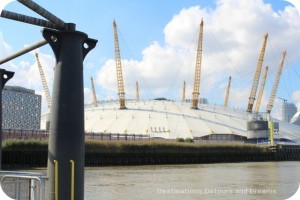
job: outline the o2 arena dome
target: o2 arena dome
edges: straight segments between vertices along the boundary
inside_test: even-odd
[[[261,88],[256,99],[256,95],[262,67],[268,35],[269,34],[265,34],[263,43],[258,62],[251,92],[249,99],[247,111],[233,109],[227,107],[228,98],[230,90],[231,77],[229,77],[224,106],[219,106],[209,105],[207,101],[199,99],[202,53],[203,31],[203,19],[200,24],[199,38],[197,47],[194,86],[191,100],[185,101],[185,81],[184,85],[182,102],[173,101],[162,98],[151,100],[140,101],[138,91],[138,82],[136,89],[137,100],[127,100],[125,103],[125,98],[120,51],[118,42],[117,27],[116,22],[113,21],[115,44],[116,65],[119,101],[103,102],[99,104],[96,99],[93,81],[92,86],[94,107],[85,109],[85,128],[86,132],[92,132],[96,134],[102,133],[123,134],[141,134],[148,135],[152,138],[174,139],[179,138],[191,138],[195,140],[229,141],[268,142],[268,140],[278,142],[300,142],[300,126],[271,119],[270,114],[275,98],[286,53],[284,50],[280,64],[267,108],[267,112],[263,114],[258,113],[260,103],[264,87]],[[262,81],[266,81],[266,71]],[[255,109],[253,110],[255,100],[257,99]]]
[[[139,100],[138,87],[138,82],[136,85],[136,100],[125,100],[125,93],[123,80],[120,50],[118,42],[117,27],[115,20],[113,23],[114,31],[117,81],[119,100],[97,102],[93,79],[91,79],[92,83],[93,105],[85,107],[85,132],[95,135],[114,134],[125,138],[128,134],[143,135],[153,138],[169,139],[184,138],[189,138],[200,141],[219,141],[223,142],[227,141],[248,142],[254,143],[259,142],[270,142],[270,144],[279,142],[292,143],[300,143],[300,127],[299,125],[272,119],[270,115],[272,109],[284,63],[286,51],[283,51],[281,61],[276,75],[266,112],[260,114],[259,109],[263,94],[265,81],[267,76],[268,67],[265,68],[264,76],[261,74],[268,34],[265,34],[264,39],[253,80],[252,87],[247,106],[247,110],[240,110],[227,107],[230,90],[231,77],[229,77],[226,94],[223,106],[212,105],[205,99],[199,99],[200,89],[201,66],[202,52],[203,28],[203,21],[201,21],[196,56],[196,61],[193,92],[190,100],[185,100],[185,81],[183,89],[182,101],[174,101],[164,98],[160,98],[149,100]],[[262,81],[259,80],[262,75]]]
[[[189,101],[179,102],[168,100],[161,98],[157,100],[138,101],[132,100],[126,100],[126,109],[120,109],[119,101],[111,101],[100,103],[97,107],[93,107],[85,109],[85,128],[86,132],[98,134],[102,133],[135,134],[143,134],[148,135],[152,138],[174,139],[179,138],[191,138],[195,140],[233,141],[261,141],[268,140],[269,136],[269,131],[268,122],[272,119],[266,119],[266,115],[253,114],[245,111],[207,104],[199,104],[198,109],[191,109],[191,104]],[[274,136],[275,141],[288,142],[300,142],[300,126],[275,120],[273,120],[275,132]],[[251,124],[250,122],[256,122]]]

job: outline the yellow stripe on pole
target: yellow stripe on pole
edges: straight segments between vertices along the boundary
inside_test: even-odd
[[[274,134],[273,121],[269,121],[269,125],[270,137],[270,145],[274,145]]]
[[[55,189],[54,187],[55,191],[55,200],[58,200],[58,161],[56,160],[54,160],[54,175],[55,181],[54,179],[55,185]]]
[[[74,160],[70,160],[71,168],[71,200],[74,200],[75,184],[75,173]]]

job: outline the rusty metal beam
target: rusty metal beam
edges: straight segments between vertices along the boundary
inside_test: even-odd
[[[48,43],[46,40],[42,40],[38,42],[19,51],[1,60],[0,61],[0,65],[9,61],[18,57],[35,49],[45,45]]]
[[[18,21],[34,25],[45,27],[53,29],[59,29],[59,27],[55,24],[49,21],[37,18],[32,17],[17,13],[5,10],[3,10],[1,14],[1,17]]]
[[[66,29],[66,25],[65,22],[60,19],[42,7],[36,3],[31,0],[16,0],[27,7],[40,15],[45,18],[52,22],[59,27],[59,29],[63,30]]]

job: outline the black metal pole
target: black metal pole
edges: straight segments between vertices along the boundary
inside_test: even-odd
[[[7,57],[0,60],[0,65],[9,61],[20,56],[29,52],[33,50],[42,46],[43,46],[48,43],[47,41],[43,40],[41,41],[40,41],[34,44],[19,51]]]
[[[55,24],[56,25],[62,29],[62,30],[66,28],[66,26],[65,22],[60,19],[42,7],[36,3],[31,0],[16,0],[19,2],[35,12],[44,17]]]
[[[63,31],[58,31],[47,29],[43,29],[43,35],[53,49],[56,58],[56,62],[53,91],[49,140],[48,154],[49,200],[57,199],[73,199],[70,197],[76,197],[76,200],[84,200],[84,167],[85,157],[84,134],[84,110],[83,77],[83,61],[88,52],[95,47],[97,40],[91,39],[84,33],[75,31],[75,24],[68,24],[69,28],[73,26],[73,30]],[[74,163],[74,176],[72,176],[72,163]]]
[[[40,26],[49,28],[54,29],[58,29],[59,27],[55,24],[52,23],[52,22],[45,20],[21,14],[5,10],[2,10],[1,15],[1,17],[13,20],[30,24]]]
[[[1,170],[2,158],[2,134],[3,136],[2,129],[2,92],[3,88],[7,81],[13,77],[14,76],[14,72],[7,71],[3,69],[0,69],[0,84],[1,88],[0,95],[0,135],[1,133],[0,138],[0,168]]]

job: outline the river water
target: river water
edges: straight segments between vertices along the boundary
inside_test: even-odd
[[[286,199],[293,195],[298,189],[300,181],[300,162],[255,162],[253,163],[233,163],[211,164],[175,165],[135,166],[88,168],[85,171],[85,200],[116,200],[120,199],[124,200],[171,199],[230,199],[245,200],[250,199],[279,200]]]

